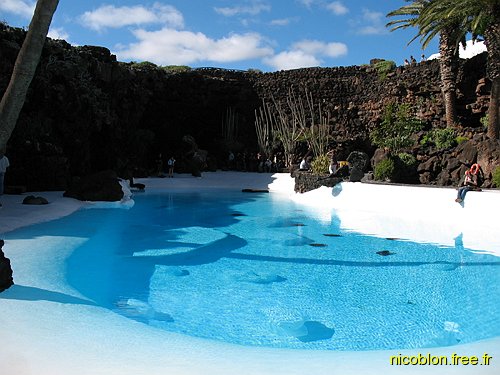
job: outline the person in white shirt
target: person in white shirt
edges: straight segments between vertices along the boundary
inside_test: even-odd
[[[311,167],[310,163],[311,159],[311,157],[304,157],[301,162],[299,166],[299,170],[304,171],[308,171]]]

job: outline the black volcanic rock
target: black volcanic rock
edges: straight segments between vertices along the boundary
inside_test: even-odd
[[[14,284],[13,279],[13,272],[10,263],[10,259],[6,258],[2,250],[4,244],[4,240],[0,240],[0,292],[4,291]]]
[[[63,196],[73,198],[84,201],[120,201],[123,197],[123,191],[116,173],[113,171],[107,170],[83,177],[74,179],[71,183],[67,191],[64,192]]]
[[[385,106],[395,102],[409,105],[417,117],[426,123],[426,131],[446,127],[438,61],[434,60],[397,68],[382,80],[373,65],[359,66],[297,69],[267,73],[211,68],[185,69],[181,72],[147,63],[126,63],[117,61],[107,48],[95,46],[72,46],[64,41],[47,38],[37,70],[7,149],[11,165],[6,176],[6,186],[26,186],[27,191],[65,190],[73,176],[85,176],[105,169],[115,170],[122,176],[126,170],[133,171],[134,177],[146,177],[155,171],[157,154],[177,156],[176,173],[191,172],[189,159],[183,157],[188,146],[181,139],[188,133],[198,141],[200,149],[208,150],[207,168],[214,170],[226,164],[228,151],[254,153],[258,151],[255,123],[255,111],[262,107],[262,101],[286,103],[292,89],[295,98],[305,98],[306,90],[328,118],[333,127],[331,142],[337,147],[339,160],[345,160],[352,151],[364,152],[371,158],[376,150],[369,140],[369,133],[382,122]],[[491,171],[498,159],[488,159],[484,152],[492,146],[496,154],[498,147],[475,138],[484,131],[480,121],[486,112],[491,87],[486,80],[486,53],[460,62],[457,86],[457,114],[463,127],[456,134],[473,142],[444,152],[421,148],[410,150],[420,163],[430,164],[424,169],[418,167],[417,183],[448,185],[457,185],[461,168],[453,160],[463,163],[475,158],[484,164],[487,187],[490,183]],[[0,96],[6,90],[18,51],[27,32],[0,23]],[[220,128],[230,111],[234,114],[235,139],[226,139]],[[361,177],[362,168],[356,168],[355,181]],[[434,155],[436,162],[426,163]]]

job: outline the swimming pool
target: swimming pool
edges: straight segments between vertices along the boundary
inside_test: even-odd
[[[399,349],[445,346],[471,342],[500,335],[500,258],[463,249],[459,237],[454,248],[403,241],[393,238],[377,238],[343,230],[335,213],[325,219],[279,195],[269,194],[252,195],[235,192],[215,192],[182,194],[178,193],[137,195],[135,206],[129,210],[104,209],[82,210],[66,218],[24,229],[34,236],[37,232],[87,238],[84,244],[76,248],[67,262],[66,276],[70,284],[98,304],[125,316],[168,331],[243,345],[287,348],[345,350]]]

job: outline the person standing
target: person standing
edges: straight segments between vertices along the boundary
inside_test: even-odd
[[[158,177],[165,177],[163,170],[163,158],[161,152],[156,159],[157,173],[156,173]]]
[[[9,160],[3,153],[0,153],[0,196],[3,195],[4,189],[4,177],[7,169],[10,165]]]
[[[173,174],[174,170],[175,162],[176,161],[174,157],[173,156],[167,161],[169,170],[168,173],[169,178],[173,178]]]

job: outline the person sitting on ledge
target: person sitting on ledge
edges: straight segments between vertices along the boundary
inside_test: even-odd
[[[482,183],[482,170],[479,164],[475,163],[471,167],[470,169],[466,170],[463,181],[458,189],[457,198],[454,200],[459,203],[463,202],[468,191],[472,190],[481,191],[480,187]]]
[[[145,184],[141,183],[135,183],[133,177],[130,177],[129,180],[129,185],[131,189],[136,189],[140,191],[144,191],[145,189]]]
[[[338,170],[340,168],[339,167],[337,159],[337,154],[335,149],[331,149],[331,150],[327,152],[327,157],[328,155],[330,157],[330,161],[329,170],[330,175],[334,176]]]
[[[310,163],[312,159],[312,157],[308,155],[310,155],[312,151],[310,147],[309,149],[302,159],[301,163],[300,161],[299,170],[302,171],[307,171],[311,169],[311,165]]]
[[[309,155],[308,157],[304,157],[301,162],[299,166],[299,170],[302,171],[306,171],[310,170],[311,166],[310,164],[311,158]]]

